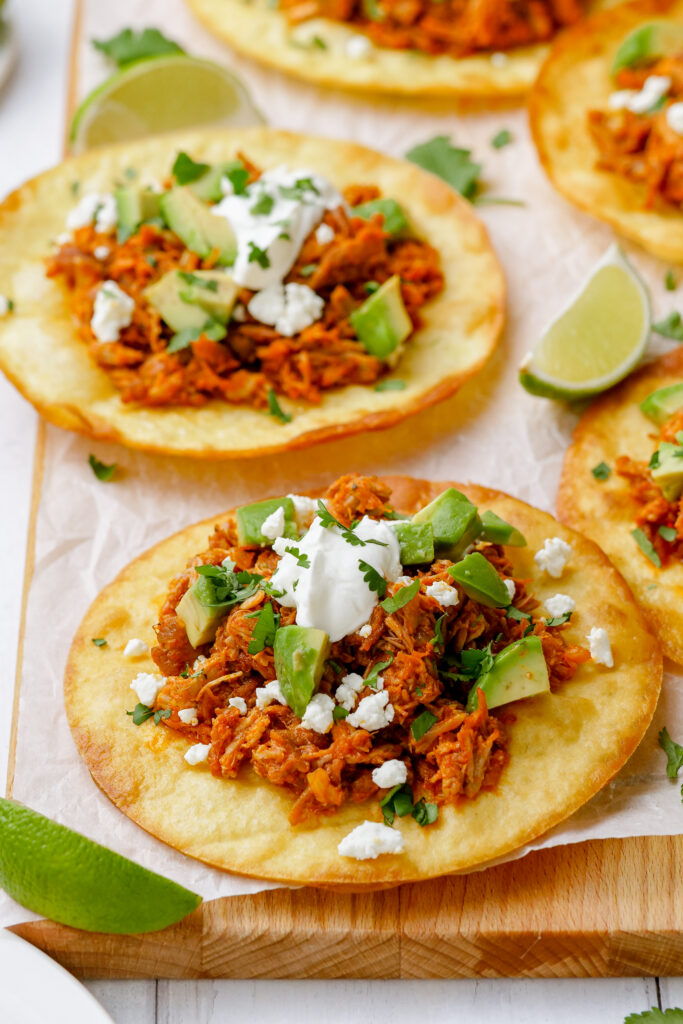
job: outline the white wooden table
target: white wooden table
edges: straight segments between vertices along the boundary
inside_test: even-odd
[[[217,1024],[256,1018],[264,1024],[311,1024],[323,1015],[326,1024],[358,1020],[403,1024],[421,1017],[433,1023],[463,1021],[474,1024],[497,1020],[513,1024],[620,1024],[627,1013],[683,1004],[683,979],[617,979],[613,980],[501,981],[314,981],[210,981],[88,982],[88,987],[107,1008],[117,1024]],[[10,0],[11,14],[20,36],[21,56],[15,77],[0,98],[0,197],[27,178],[60,159],[64,129],[63,118],[72,0]],[[0,645],[6,666],[0,685],[0,767],[7,761],[16,644],[19,624],[36,418],[33,409],[0,376],[0,564],[3,570],[0,591]]]

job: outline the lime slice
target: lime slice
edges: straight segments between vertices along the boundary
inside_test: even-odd
[[[77,110],[70,129],[70,149],[75,154],[99,146],[153,134],[212,124],[239,126],[264,123],[264,119],[255,106],[243,83],[226,69],[212,62],[183,55],[170,55],[140,60],[117,72],[89,94]]]
[[[528,353],[520,368],[520,382],[530,393],[547,397],[572,400],[596,394],[605,390],[624,378],[638,363],[647,345],[651,319],[649,297],[645,286],[618,246],[613,244],[600,260],[579,292],[549,326],[532,352]]]
[[[61,923],[89,931],[128,934],[159,930],[179,921],[199,905],[201,898],[170,880],[144,868],[122,856],[18,803],[0,798],[0,885],[16,901],[31,910]]]

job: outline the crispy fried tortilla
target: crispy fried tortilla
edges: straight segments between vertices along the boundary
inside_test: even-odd
[[[568,31],[557,43],[543,67],[530,97],[530,119],[533,137],[543,166],[555,187],[575,205],[612,225],[616,231],[663,259],[683,261],[683,217],[676,207],[659,201],[653,208],[645,208],[646,186],[596,167],[598,152],[588,129],[588,111],[606,109],[608,97],[616,90],[610,71],[615,52],[625,37],[642,22],[665,17],[678,21],[683,20],[683,3],[669,0],[648,0],[599,13]]]
[[[638,506],[630,495],[628,481],[614,470],[616,456],[624,455],[647,463],[655,448],[659,429],[639,410],[639,402],[656,389],[683,381],[683,353],[678,350],[643,369],[594,403],[581,419],[566,455],[558,498],[558,515],[562,521],[586,534],[603,549],[626,579],[660,641],[665,655],[683,664],[683,565],[675,557],[659,569],[643,554],[630,534],[636,525]],[[613,471],[604,482],[595,479],[591,470],[603,460]]]
[[[661,681],[661,655],[625,582],[596,545],[522,502],[492,490],[469,485],[462,490],[481,507],[491,509],[525,533],[529,547],[507,549],[518,577],[531,580],[531,589],[541,601],[559,590],[574,597],[577,608],[566,634],[569,642],[582,643],[593,625],[608,629],[615,662],[613,670],[592,662],[581,664],[573,678],[553,693],[511,704],[509,760],[496,789],[459,804],[441,807],[438,822],[422,829],[409,817],[395,820],[405,839],[405,852],[363,862],[339,856],[336,846],[351,829],[366,819],[381,820],[379,803],[345,804],[338,813],[292,827],[287,818],[295,798],[246,769],[234,781],[214,777],[205,765],[190,769],[183,759],[187,739],[149,720],[137,728],[125,714],[135,701],[128,684],[137,671],[155,671],[151,659],[125,660],[121,652],[132,635],[153,643],[153,627],[170,574],[203,547],[215,518],[188,528],[142,555],[102,592],[88,612],[73,643],[66,672],[65,691],[67,714],[77,746],[98,786],[137,824],[183,853],[225,870],[295,884],[383,886],[467,870],[506,854],[560,822],[588,800],[621,768],[644,734],[656,704]],[[399,477],[387,479],[395,507],[407,514],[420,508],[449,485]],[[573,547],[572,557],[559,581],[541,575],[533,556],[547,537],[564,537]],[[92,637],[107,637],[107,647],[94,647]]]

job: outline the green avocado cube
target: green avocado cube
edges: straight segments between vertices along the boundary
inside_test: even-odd
[[[352,210],[352,214],[367,220],[377,213],[382,213],[384,220],[384,230],[394,237],[408,232],[408,221],[402,208],[395,200],[388,198],[378,198],[356,206]]]
[[[496,607],[500,608],[509,606],[511,602],[509,593],[503,581],[496,570],[481,552],[473,552],[456,564],[448,568],[448,572],[462,587],[467,596],[487,607]]]
[[[481,532],[481,522],[476,507],[465,495],[453,488],[449,488],[434,500],[415,514],[412,519],[412,523],[431,523],[433,531],[435,554],[439,556],[454,559],[460,557],[467,547],[477,539]]]
[[[641,411],[659,427],[683,406],[683,383],[666,386],[658,389],[645,398],[640,404]]]
[[[188,272],[172,270],[166,273],[156,282],[144,289],[143,294],[146,299],[158,312],[164,321],[176,332],[189,328],[201,329],[209,317],[225,325],[228,320],[238,294],[238,287],[226,273],[218,271],[202,271]]]
[[[661,57],[677,54],[683,50],[683,25],[673,20],[658,20],[640,24],[625,37],[616,51],[611,67],[611,76],[616,76],[622,69],[651,62]]]
[[[289,706],[299,718],[303,718],[307,706],[319,685],[330,649],[329,636],[323,631],[315,628],[292,625],[279,628],[275,634],[274,649],[274,666],[281,690]]]
[[[481,516],[482,529],[481,538],[491,543],[517,547],[525,547],[527,542],[521,532],[491,511],[487,510]]]
[[[385,282],[357,309],[350,316],[350,322],[362,344],[370,354],[381,360],[395,362],[402,344],[412,331],[412,322],[404,306],[401,292],[399,275],[394,275]]]
[[[487,707],[491,709],[510,702],[550,691],[549,676],[540,637],[532,635],[511,644],[496,655],[491,669],[477,680],[469,692],[467,703],[467,709],[470,713],[478,707],[478,689],[482,690],[486,699]]]
[[[679,498],[683,492],[683,446],[664,442],[657,449],[657,456],[656,465],[651,465],[651,475],[653,480],[657,485],[666,499],[673,502]]]
[[[237,242],[233,231],[225,218],[213,214],[210,207],[197,197],[189,187],[175,187],[160,197],[160,205],[162,213],[171,230],[183,241],[188,248],[202,258],[207,258],[214,249],[220,250],[217,262],[221,265],[233,265],[237,252]]]
[[[123,241],[135,233],[142,222],[160,217],[160,196],[156,193],[149,189],[141,189],[130,186],[120,186],[115,189],[114,193],[117,211],[117,220],[119,241]]]
[[[222,162],[212,166],[198,179],[192,182],[189,186],[196,196],[206,202],[219,202],[223,197],[223,192],[220,181],[230,172],[237,170],[245,170],[244,166],[240,160],[231,160]]]
[[[176,607],[176,615],[185,626],[188,639],[194,648],[213,641],[216,635],[218,625],[228,612],[229,608],[224,606],[204,604],[202,598],[207,598],[205,577],[200,577],[193,586],[188,589],[181,599]]]
[[[392,525],[400,546],[400,560],[402,565],[409,565],[427,563],[431,563],[435,557],[433,528],[431,523],[416,523],[408,521],[396,521]]]
[[[243,506],[237,510],[236,515],[238,539],[240,545],[249,547],[256,546],[260,547],[271,546],[273,541],[262,534],[261,529],[266,519],[279,508],[283,508],[285,513],[285,529],[284,536],[293,539],[298,539],[294,504],[291,498],[281,498],[269,499],[259,502]]]

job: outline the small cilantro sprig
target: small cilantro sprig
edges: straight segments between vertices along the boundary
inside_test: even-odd
[[[683,766],[683,747],[671,739],[667,729],[663,727],[658,736],[658,741],[660,746],[664,751],[667,757],[666,775],[671,779],[677,779],[678,774]],[[681,796],[683,802],[683,785],[681,788]]]
[[[604,482],[610,477],[612,471],[609,465],[603,461],[602,461],[591,470],[592,475],[597,481]]]
[[[154,717],[154,724],[157,725],[163,720],[170,718],[171,714],[171,709],[159,709],[155,710],[139,702],[132,711],[126,711],[126,715],[133,717],[133,723],[137,726],[141,725],[150,718]]]
[[[391,615],[406,605],[418,594],[420,587],[420,582],[418,578],[410,584],[401,587],[390,597],[381,602],[381,606],[386,613]]]
[[[674,311],[668,315],[665,319],[652,324],[652,331],[664,337],[678,341],[683,341],[683,318],[679,312]]]
[[[275,635],[279,627],[280,615],[274,612],[272,604],[268,602],[260,609],[248,646],[248,653],[253,655],[259,653],[266,647],[272,647],[275,640]]]
[[[304,199],[306,192],[312,192],[317,195],[321,194],[310,177],[296,179],[294,186],[279,186],[279,191],[282,198],[298,201]]]
[[[421,828],[435,822],[438,818],[438,805],[426,802],[423,797],[415,804],[412,789],[407,783],[393,787],[380,801],[385,825],[392,826],[396,816],[403,817],[410,814]]]
[[[643,553],[657,568],[661,568],[661,560],[653,545],[647,536],[639,527],[631,531],[631,535],[634,539],[636,543]]]
[[[676,529],[672,527],[664,526],[665,525],[658,527],[658,534],[665,540],[669,542],[675,541],[678,537],[678,533]]]
[[[507,129],[501,129],[491,140],[491,146],[496,149],[500,149],[510,144],[513,140],[512,133]]]
[[[675,274],[673,269],[669,268],[666,273],[665,278],[665,286],[666,290],[671,291],[676,290],[677,282]]]
[[[654,1007],[649,1010],[639,1013],[629,1014],[624,1020],[624,1024],[683,1024],[683,1009],[677,1008],[670,1008],[663,1010]]]
[[[175,160],[172,169],[172,173],[179,185],[183,185],[188,184],[202,177],[210,168],[209,164],[194,161],[187,153],[180,151]]]
[[[430,641],[433,646],[445,647],[445,640],[443,631],[443,627],[447,617],[447,613],[444,613],[435,621],[434,634]]]
[[[555,627],[563,625],[567,623],[571,618],[572,612],[566,612],[561,615],[556,617],[546,618],[545,623],[546,627]]]
[[[376,689],[380,673],[390,666],[393,661],[394,657],[392,654],[387,660],[375,663],[367,677],[364,680],[365,685],[372,689]]]
[[[411,725],[411,731],[413,738],[417,743],[424,735],[438,720],[437,716],[432,713],[429,709],[425,709],[414,720]]]
[[[141,31],[136,31],[131,28],[124,28],[117,34],[107,39],[99,40],[92,39],[92,46],[117,64],[120,69],[135,61],[170,54],[184,54],[185,52],[177,43],[163,35],[157,28],[146,28]]]
[[[282,423],[289,423],[292,419],[292,415],[284,411],[280,405],[276,395],[275,390],[271,387],[268,392],[268,410],[270,415],[277,419]]]
[[[285,547],[285,552],[293,556],[296,560],[298,565],[303,568],[310,568],[311,563],[309,558],[306,554],[301,552],[300,549],[294,546]]]
[[[264,192],[250,209],[250,214],[257,216],[267,216],[272,211],[275,201],[273,197]]]
[[[107,639],[100,637],[92,638],[92,643],[96,646],[101,648],[102,647],[107,646]]]
[[[191,344],[195,342],[203,335],[214,341],[219,341],[226,336],[227,332],[226,328],[219,322],[209,317],[202,328],[190,327],[184,328],[174,334],[169,343],[166,349],[166,353],[173,353],[188,348]]]
[[[320,520],[322,526],[327,529],[337,527],[341,532],[342,537],[353,546],[363,547],[369,544],[374,544],[380,546],[387,546],[387,543],[374,539],[363,539],[353,532],[353,528],[347,528],[329,512],[322,500],[318,499],[316,513]]]
[[[381,599],[385,593],[387,588],[387,582],[373,566],[364,560],[359,560],[359,568],[364,573],[363,578],[372,592],[376,592]]]
[[[447,136],[436,136],[430,140],[414,147],[406,153],[406,158],[410,161],[444,180],[465,198],[472,201],[479,190],[479,179],[481,165],[470,160],[471,151],[454,147]]]
[[[218,292],[218,281],[215,279],[205,279],[191,272],[181,270],[177,272],[180,279],[190,286],[194,286],[200,288],[213,292]]]
[[[106,482],[111,480],[117,468],[117,463],[106,464],[98,459],[92,452],[88,457],[88,462],[96,478],[102,482]]]
[[[226,608],[242,602],[252,596],[259,588],[263,580],[260,575],[242,571],[237,573],[221,565],[206,564],[195,566],[195,570],[201,579],[198,596],[201,604],[207,607],[217,607]]]
[[[267,251],[259,247],[252,241],[248,241],[249,250],[247,260],[248,263],[256,262],[262,269],[268,269],[271,264]]]
[[[492,652],[492,641],[482,649],[474,648],[464,649],[449,658],[450,671],[441,674],[452,682],[463,682],[470,683],[486,673],[494,666],[494,656]]]

